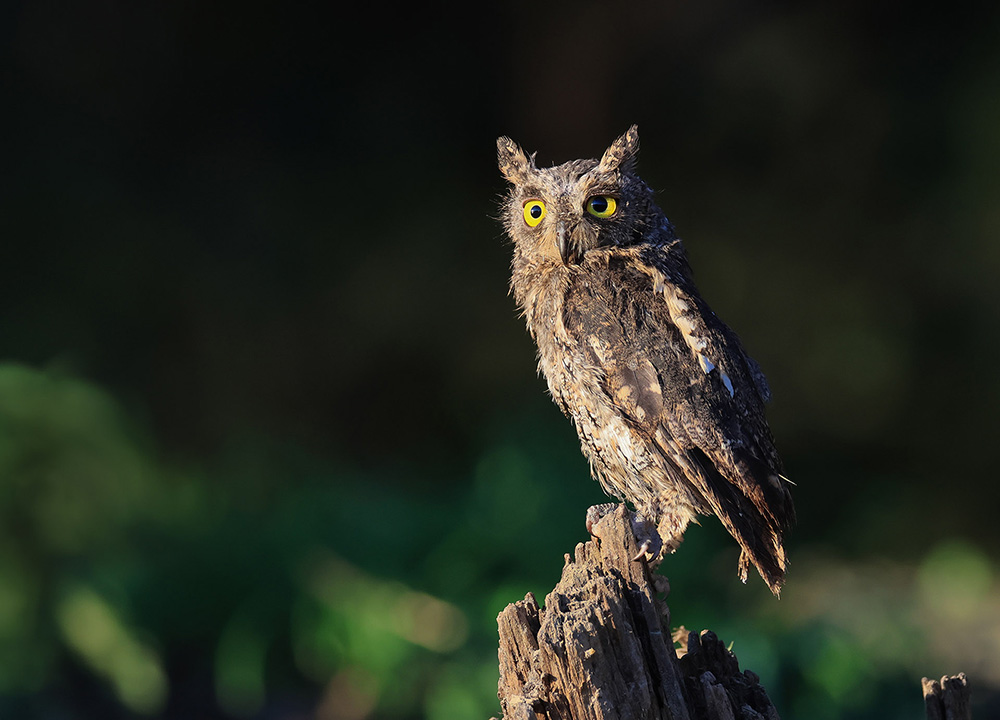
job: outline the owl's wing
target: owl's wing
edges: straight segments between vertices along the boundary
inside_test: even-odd
[[[770,394],[759,367],[745,353],[736,335],[713,314],[692,286],[671,281],[665,273],[628,249],[612,249],[592,261],[602,265],[568,290],[564,307],[564,325],[572,340],[588,348],[595,364],[603,369],[603,390],[609,402],[662,458],[671,475],[691,485],[741,545],[740,571],[743,578],[751,561],[774,592],[778,593],[786,565],[781,536],[794,520],[794,509],[762,407]]]

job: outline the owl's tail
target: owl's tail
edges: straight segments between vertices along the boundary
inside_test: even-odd
[[[706,499],[723,524],[740,545],[739,576],[744,583],[751,563],[756,568],[773,593],[779,596],[788,563],[783,546],[784,533],[794,523],[795,513],[786,480],[764,463],[748,453],[736,457],[736,465],[725,467],[731,471],[732,478],[724,477],[718,466],[705,456],[701,464],[708,477],[709,492]]]

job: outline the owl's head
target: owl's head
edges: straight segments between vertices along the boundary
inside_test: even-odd
[[[499,168],[512,187],[503,204],[503,219],[509,234],[515,243],[515,254],[529,261],[549,260],[569,264],[578,263],[588,251],[598,247],[631,245],[655,240],[659,227],[669,228],[669,224],[654,203],[650,189],[633,171],[639,144],[637,127],[633,125],[626,133],[612,143],[600,160],[576,160],[552,167],[539,169],[517,144],[505,136],[497,140]]]

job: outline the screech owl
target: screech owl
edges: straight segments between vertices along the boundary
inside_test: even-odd
[[[608,494],[632,503],[640,514],[656,522],[666,550],[676,549],[688,524],[699,515],[716,515],[741,547],[738,571],[744,582],[751,562],[777,596],[787,568],[782,536],[794,521],[794,507],[763,409],[771,394],[764,376],[732,330],[716,317],[696,289],[683,245],[646,184],[634,172],[639,136],[635,125],[607,149],[600,160],[577,160],[542,170],[509,137],[498,138],[499,169],[512,186],[503,204],[502,218],[513,245],[511,289],[538,349],[539,368],[557,405],[573,421],[594,476]]]

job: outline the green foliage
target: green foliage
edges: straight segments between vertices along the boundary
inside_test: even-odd
[[[0,592],[0,690],[40,712],[42,695],[59,687],[65,657],[135,715],[158,715],[181,688],[185,648],[196,647],[215,698],[205,702],[223,717],[267,716],[282,693],[293,692],[319,708],[350,708],[350,717],[426,717],[439,720],[496,713],[495,616],[503,606],[533,589],[540,596],[557,581],[561,554],[582,538],[580,509],[599,499],[590,480],[561,477],[546,455],[553,446],[575,450],[559,419],[520,418],[491,433],[462,488],[444,497],[408,489],[406,477],[386,478],[376,491],[364,474],[258,440],[230,448],[239,461],[183,470],[162,461],[112,398],[92,385],[58,374],[5,364],[0,371],[4,514]],[[993,640],[1000,597],[993,565],[975,545],[951,540],[931,549],[918,565],[854,563],[810,553],[797,554],[795,573],[779,602],[756,580],[744,587],[735,580],[735,551],[715,522],[691,530],[682,551],[666,560],[665,569],[680,592],[670,600],[674,624],[713,628],[732,644],[743,665],[756,671],[777,701],[797,716],[836,717],[892,708],[878,702],[921,675],[960,666],[986,677],[999,672]],[[962,632],[970,637],[959,653],[949,643]],[[995,626],[976,643],[972,633]]]
[[[533,577],[522,552],[547,534],[530,532],[546,511],[566,529],[566,514],[543,504],[556,502],[551,493],[531,493],[530,483],[541,480],[528,454],[545,440],[523,447],[502,438],[471,471],[469,489],[451,498],[434,500],[402,489],[390,497],[353,470],[335,468],[293,451],[254,441],[229,450],[239,461],[197,470],[166,466],[143,438],[130,431],[121,408],[97,387],[59,374],[0,365],[0,418],[4,512],[0,594],[0,688],[10,696],[29,696],[60,687],[59,659],[66,656],[107,687],[121,705],[142,716],[162,712],[177,680],[167,676],[185,646],[198,645],[209,659],[217,709],[234,717],[250,717],[265,709],[279,686],[289,682],[301,695],[329,703],[331,693],[386,717],[453,717],[464,708],[487,712],[495,701],[495,614],[514,597],[500,592],[491,578],[503,567],[509,593],[519,593],[548,579]],[[548,554],[556,565],[559,556],[550,536]]]

